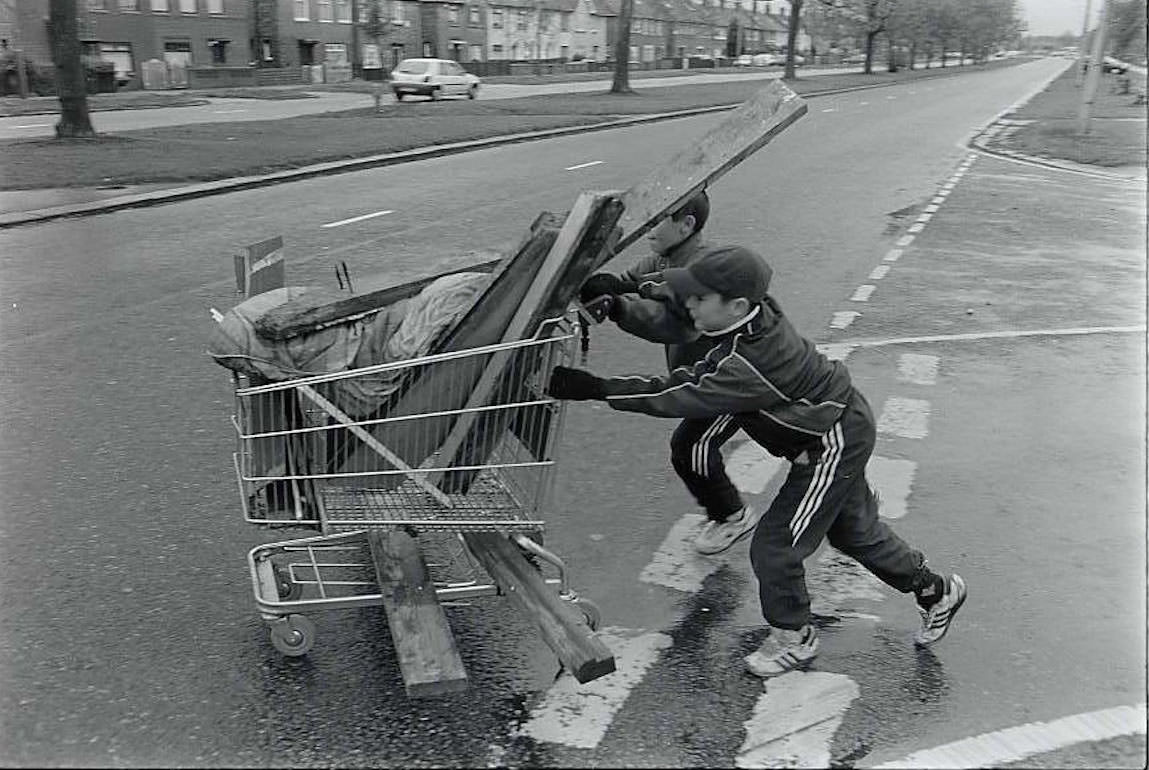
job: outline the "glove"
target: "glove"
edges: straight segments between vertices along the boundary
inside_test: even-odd
[[[581,287],[579,293],[580,302],[585,304],[603,295],[616,296],[622,294],[636,292],[637,286],[631,281],[627,281],[617,276],[607,273],[596,273],[588,278]]]
[[[564,400],[602,400],[606,397],[604,380],[584,370],[562,366],[556,366],[553,371],[546,392],[551,397]]]

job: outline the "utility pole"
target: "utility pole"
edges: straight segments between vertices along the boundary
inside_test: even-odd
[[[362,79],[362,52],[360,44],[360,0],[351,0],[351,13],[352,17],[351,32],[351,51],[350,62],[352,71],[351,75],[353,79]]]
[[[1094,33],[1094,37],[1089,68],[1086,78],[1078,118],[1078,132],[1082,134],[1088,133],[1090,129],[1090,119],[1093,103],[1100,81],[1104,66],[1103,61],[1107,35],[1108,17],[1108,10],[1111,0],[1102,0],[1102,4],[1097,27]]]
[[[1086,0],[1086,5],[1085,16],[1083,22],[1083,29],[1079,46],[1079,51],[1076,63],[1075,83],[1075,87],[1080,88],[1082,85],[1084,77],[1084,64],[1092,0]]]

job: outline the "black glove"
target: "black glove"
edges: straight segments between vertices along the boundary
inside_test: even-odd
[[[556,399],[571,400],[602,400],[606,397],[604,380],[584,370],[562,366],[556,366],[553,371],[546,391],[548,395]]]
[[[585,305],[592,300],[604,295],[613,296],[637,291],[637,285],[632,281],[628,281],[610,273],[597,273],[590,276],[584,283],[580,289],[579,294],[580,301]]]

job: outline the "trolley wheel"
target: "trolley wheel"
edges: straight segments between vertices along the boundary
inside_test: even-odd
[[[275,622],[269,629],[270,638],[273,645],[278,651],[287,656],[294,657],[305,655],[313,646],[316,634],[316,630],[312,621],[304,615],[293,614],[287,616],[284,620]]]
[[[289,574],[280,569],[276,566],[273,570],[276,580],[276,587],[278,596],[280,601],[293,601],[299,598],[302,593],[302,585],[292,580]]]
[[[600,625],[601,619],[601,612],[597,605],[588,599],[580,597],[574,601],[575,606],[581,611],[589,627],[592,631],[596,631]]]

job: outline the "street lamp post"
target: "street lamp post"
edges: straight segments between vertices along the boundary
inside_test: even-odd
[[[1088,34],[1090,12],[1092,0],[1086,0],[1086,7],[1082,35],[1079,44],[1079,51],[1076,63],[1075,84],[1076,87],[1081,87],[1083,81],[1084,71],[1083,64],[1085,60],[1086,39]]]

